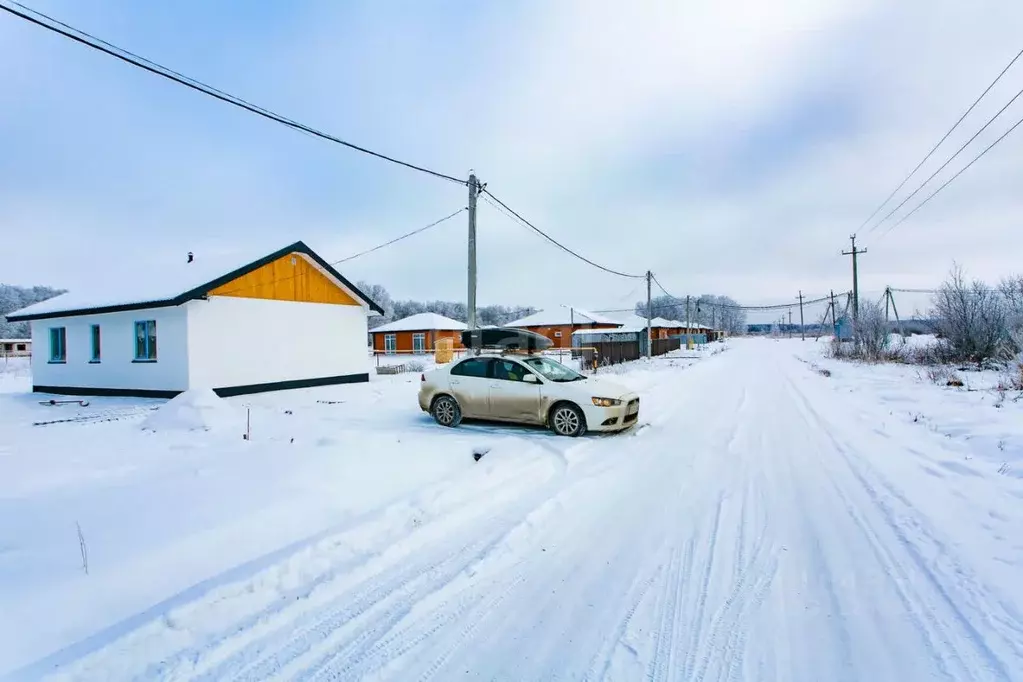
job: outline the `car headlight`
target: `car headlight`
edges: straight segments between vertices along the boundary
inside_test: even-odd
[[[617,399],[601,397],[593,397],[592,400],[593,404],[598,407],[610,407],[617,406],[621,404],[621,400]]]

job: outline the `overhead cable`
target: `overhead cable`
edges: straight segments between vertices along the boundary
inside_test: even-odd
[[[531,229],[551,243],[566,252],[580,260],[584,261],[590,265],[608,273],[627,278],[639,279],[646,278],[645,274],[638,275],[621,272],[599,264],[589,259],[558,241],[526,219],[520,214],[511,208],[488,190],[484,188],[483,193],[488,195],[520,223]]]
[[[979,160],[1023,123],[1023,117],[1011,127],[975,157],[955,174],[906,214],[897,221],[893,223],[883,232],[878,237],[878,241],[904,222],[919,210]]]
[[[907,183],[957,128],[1002,77],[1023,54],[1023,50],[1019,51],[985,89],[955,123],[931,149],[917,165],[871,214],[860,226],[857,231],[862,230]]]
[[[206,95],[286,126],[312,135],[391,163],[459,184],[468,185],[465,180],[396,158],[347,141],[293,120],[218,89],[135,54],[17,2],[10,3],[25,10],[30,14],[0,3],[0,9],[31,23],[153,74],[169,80]]]

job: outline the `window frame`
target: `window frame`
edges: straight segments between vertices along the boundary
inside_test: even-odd
[[[60,327],[49,327],[49,357],[48,364],[66,364],[67,360],[66,326]],[[55,350],[55,340],[57,341]]]
[[[89,364],[100,364],[102,355],[101,328],[99,324],[92,324],[90,327],[90,357]]]
[[[414,332],[412,336],[412,349],[413,353],[427,353],[426,342],[426,336],[425,332]]]
[[[488,379],[492,378],[493,358],[488,358],[473,357],[462,360],[452,367],[449,373],[452,376],[462,377],[467,378]],[[481,362],[486,364],[484,375],[458,373],[456,370],[468,364],[477,362]]]
[[[135,320],[133,326],[133,334],[134,356],[133,363],[154,363],[158,361],[158,338],[157,321],[154,319],[146,320]],[[145,352],[145,356],[139,355],[139,331],[140,325],[144,325],[145,333],[143,337]]]
[[[514,383],[526,383],[525,376],[531,374],[536,375],[535,372],[524,364],[505,358],[492,358],[489,370],[489,377],[496,381],[506,381]],[[501,362],[505,362],[517,367],[522,371],[522,378],[518,379],[513,379],[497,376],[497,368]]]
[[[390,355],[396,354],[397,350],[397,333],[385,333],[383,345],[384,347],[384,353]]]

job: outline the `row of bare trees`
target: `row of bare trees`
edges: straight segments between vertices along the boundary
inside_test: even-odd
[[[995,287],[980,280],[968,278],[957,265],[934,295],[931,315],[939,342],[931,348],[916,351],[918,356],[908,357],[905,350],[892,343],[891,328],[880,303],[862,302],[854,331],[854,343],[847,346],[836,344],[836,354],[872,361],[893,360],[916,360],[924,362],[967,362],[979,364],[1021,362],[1023,354],[1023,275],[1005,278]]]

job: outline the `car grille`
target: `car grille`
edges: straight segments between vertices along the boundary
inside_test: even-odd
[[[638,412],[627,415],[623,420],[623,423],[627,424],[636,421],[638,418]]]
[[[626,412],[627,413],[622,422],[626,424],[636,421],[638,418],[639,402],[639,398],[628,401]]]

